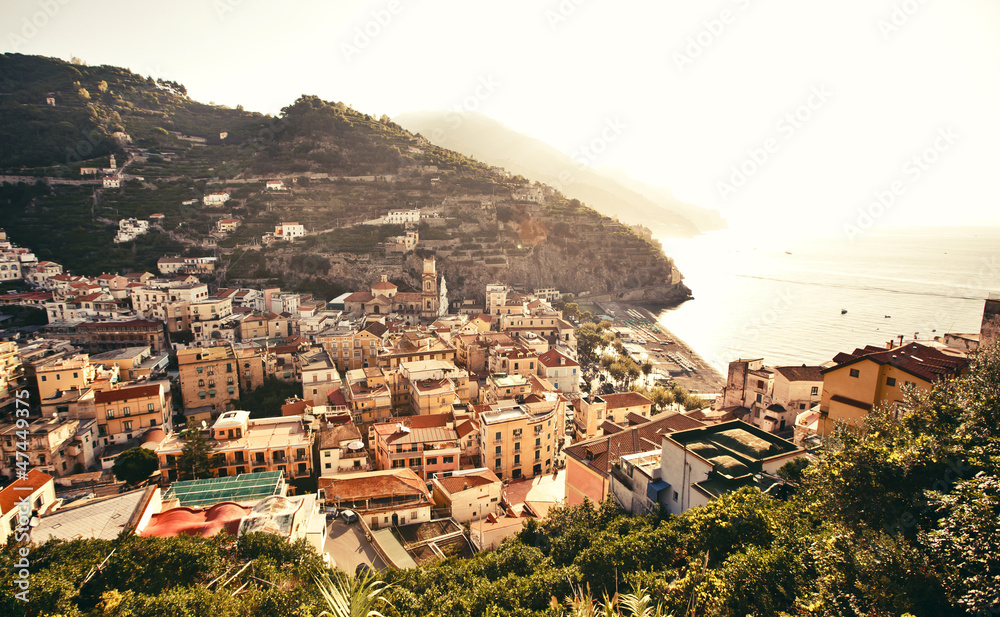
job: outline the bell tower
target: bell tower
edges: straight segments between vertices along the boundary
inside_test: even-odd
[[[425,318],[433,319],[437,317],[439,313],[440,296],[438,286],[436,268],[436,261],[434,257],[424,258],[423,265],[421,295],[421,316]]]

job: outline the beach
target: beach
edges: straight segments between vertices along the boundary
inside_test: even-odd
[[[609,316],[613,317],[613,324],[617,329],[633,332],[628,347],[637,346],[641,348],[654,368],[652,373],[662,375],[662,378],[670,380],[694,393],[706,396],[720,393],[725,383],[725,377],[711,364],[703,358],[690,346],[657,322],[657,317],[644,307],[618,302],[599,302],[599,306]]]

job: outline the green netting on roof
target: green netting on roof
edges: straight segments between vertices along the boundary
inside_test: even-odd
[[[710,459],[721,454],[716,446],[702,441],[698,441],[687,444],[687,449],[692,452],[706,459]]]
[[[744,455],[749,456],[758,460],[777,453],[780,451],[776,446],[772,452],[772,444],[764,439],[757,437],[742,429],[731,429],[726,431],[722,431],[714,435],[714,441]]]
[[[230,501],[239,502],[260,500],[272,495],[280,495],[284,484],[282,471],[243,474],[236,476],[175,482],[166,492],[163,499],[179,499],[180,505],[193,507]]]
[[[715,471],[730,477],[738,477],[750,473],[749,468],[737,459],[727,455],[722,455],[710,459],[714,466]]]

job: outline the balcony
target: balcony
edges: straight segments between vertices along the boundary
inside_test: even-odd
[[[294,457],[294,461],[297,462],[307,462],[309,459],[307,455],[303,454],[299,454]]]

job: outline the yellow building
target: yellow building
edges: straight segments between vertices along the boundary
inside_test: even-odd
[[[94,402],[98,424],[98,435],[105,446],[111,443],[123,443],[146,432],[151,428],[160,427],[167,431],[171,431],[171,398],[169,385],[165,382],[144,383],[95,393]]]
[[[559,429],[556,423],[556,407],[548,407],[536,414],[524,406],[505,401],[488,407],[480,411],[478,418],[480,429],[480,450],[484,466],[492,471],[501,479],[513,479],[530,478],[552,472]]]
[[[313,471],[312,446],[312,435],[303,425],[302,415],[251,419],[247,411],[235,410],[223,413],[212,426],[208,444],[212,450],[213,475],[220,477],[270,471],[282,471],[287,479],[303,478],[311,475]],[[181,433],[170,433],[156,450],[163,476],[171,482],[178,479],[177,460],[183,450],[185,442]]]
[[[248,392],[262,384],[266,373],[264,352],[257,348],[237,348],[227,345],[213,347],[184,349],[177,352],[182,402],[185,410],[212,405],[215,415],[232,408],[233,401],[239,400],[241,391]]]
[[[832,434],[836,425],[842,423],[848,426],[860,426],[873,408],[883,405],[895,408],[897,416],[900,412],[899,405],[904,401],[903,388],[908,386],[923,390],[930,390],[935,383],[952,378],[965,372],[968,366],[967,358],[945,354],[938,350],[918,343],[911,343],[900,347],[886,348],[870,346],[847,353],[838,354],[833,360],[837,364],[823,371],[823,389],[820,404],[819,432],[823,437]]]
[[[66,358],[39,362],[33,366],[40,400],[46,400],[54,397],[58,391],[65,391],[73,389],[82,390],[89,386],[99,389],[109,388],[111,382],[118,379],[119,372],[117,366],[107,369],[91,363],[88,354],[79,354]]]
[[[316,336],[316,342],[322,346],[327,351],[339,370],[344,371],[377,366],[377,358],[382,348],[382,336],[388,330],[384,324],[374,322],[357,331],[349,328],[333,328],[325,331]]]

